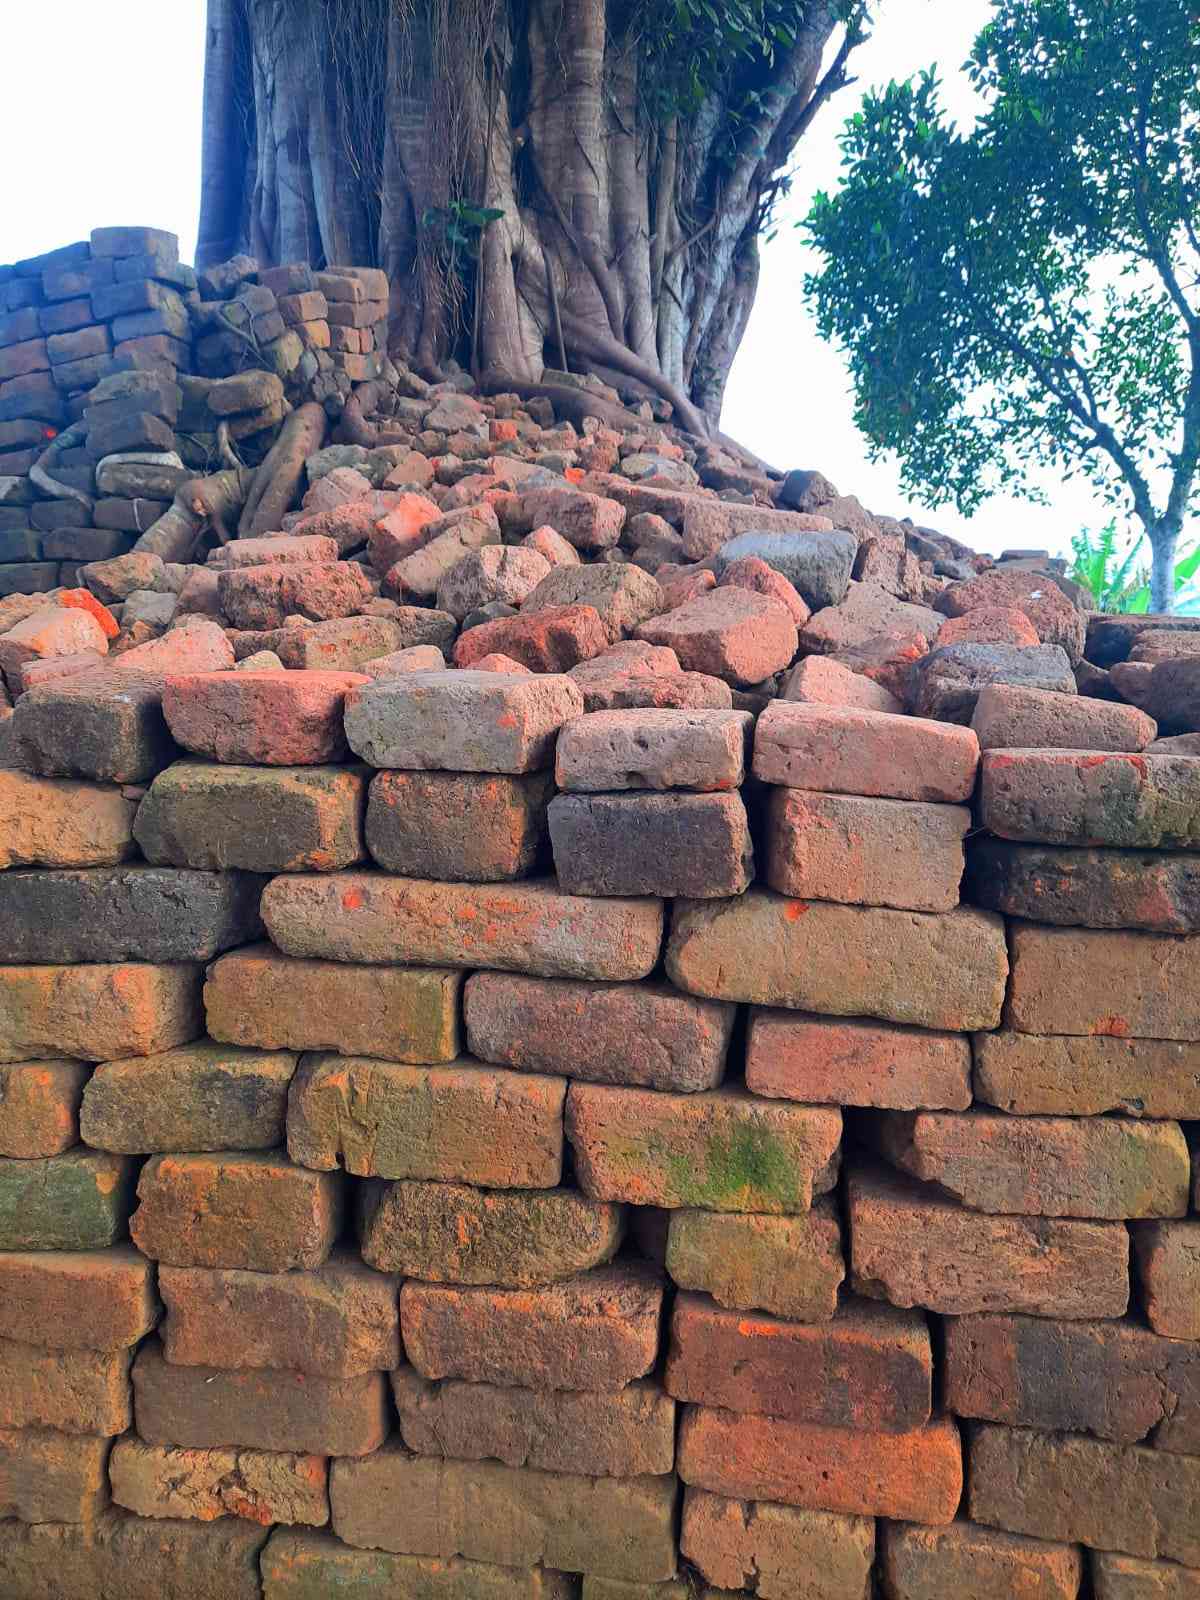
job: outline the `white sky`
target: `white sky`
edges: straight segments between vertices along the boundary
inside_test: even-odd
[[[200,122],[205,0],[54,0],[51,4],[8,0],[3,4],[7,73],[0,104],[0,148],[5,154],[0,230],[0,262],[30,256],[86,235],[97,225],[148,224],[178,232],[185,260],[194,248],[198,211]],[[916,517],[994,553],[1007,546],[1036,546],[1068,554],[1070,535],[1081,526],[1101,527],[1111,513],[1081,484],[1043,483],[1055,502],[1051,508],[995,497],[968,523],[949,510],[932,514],[901,494],[893,467],[869,464],[853,422],[847,370],[837,351],[821,341],[801,301],[801,278],[814,263],[792,222],[803,215],[815,190],[835,187],[839,163],[836,134],[865,88],[937,64],[953,114],[969,120],[974,98],[958,70],[989,10],[988,0],[881,0],[872,39],[853,58],[859,82],[833,99],[801,143],[793,190],[781,211],[779,235],[764,251],[761,288],[743,348],[733,371],[723,423],[727,431],[780,467],[816,467],[875,511]],[[38,66],[53,50],[53,70]]]

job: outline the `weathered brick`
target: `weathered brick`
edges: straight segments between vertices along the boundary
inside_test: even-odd
[[[0,769],[0,869],[18,866],[53,867],[84,867],[116,864],[134,854],[132,828],[138,803],[125,797],[118,789],[72,781],[41,778],[22,771]]]
[[[678,1444],[678,1474],[686,1484],[735,1499],[778,1502],[813,1509],[942,1525],[954,1519],[964,1482],[959,1433],[952,1419],[937,1419],[916,1430],[899,1434],[830,1427],[690,1405],[684,1409]]]
[[[1133,929],[1160,933],[1185,934],[1200,930],[1200,872],[1196,855],[1184,852],[1134,851],[1023,844],[984,838],[974,841],[968,853],[966,893],[973,903],[1014,916],[1053,925]]]
[[[1146,1223],[1133,1229],[1133,1244],[1138,1278],[1149,1324],[1156,1332],[1171,1338],[1200,1340],[1200,1220]]]
[[[766,1600],[861,1600],[868,1590],[875,1549],[875,1527],[872,1519],[767,1503],[750,1503],[689,1488],[684,1497],[680,1551],[718,1591],[747,1590]]]
[[[393,1390],[404,1444],[419,1455],[474,1460],[497,1459],[512,1467],[527,1467],[542,1471],[624,1478],[670,1473],[674,1463],[675,1403],[654,1380],[636,1380],[614,1393],[535,1389],[451,1380],[429,1382],[409,1366],[392,1373]]]
[[[118,665],[27,692],[14,709],[13,738],[23,766],[36,773],[52,777],[79,777],[110,783],[135,784],[147,782],[178,753],[162,716],[162,678],[123,669]]]
[[[219,571],[218,590],[221,610],[233,626],[240,629],[268,629],[283,626],[288,615],[299,615],[318,621],[342,619],[356,613],[373,595],[371,582],[363,568],[352,562],[273,564]]]
[[[742,685],[757,684],[789,665],[796,653],[798,642],[796,626],[785,605],[775,599],[733,586],[714,589],[640,625],[635,631],[635,638],[674,650],[684,671],[708,674]]]
[[[1101,700],[1085,695],[1069,695],[1006,684],[994,684],[981,689],[971,723],[983,749],[1035,749],[1058,748],[1073,751],[1141,751],[1155,738],[1156,726],[1151,718],[1132,706]],[[939,636],[941,643],[951,643],[947,628]]]
[[[748,819],[740,793],[592,794],[559,795],[549,804],[548,819],[557,879],[565,892],[594,896],[684,895],[698,899],[741,894],[752,882],[754,862]]]
[[[641,709],[591,713],[564,727],[556,749],[556,781],[561,790],[579,792],[609,792],[621,790],[676,790],[717,791],[738,789],[743,781],[753,718],[748,712],[711,710],[686,711]]]
[[[757,1095],[814,1104],[828,1103],[850,1106],[966,1109],[971,1103],[971,1046],[963,1035],[852,1019],[839,1020],[752,1007],[747,1035],[745,1065],[747,1087]]]
[[[1200,1120],[1200,1044],[1168,1040],[1097,1037],[1048,1036],[1002,1031],[973,1038],[975,1098],[1009,1112],[1030,1115],[1098,1116],[1113,1110],[1127,1116]]]
[[[451,1377],[471,1382],[514,1384],[537,1390],[618,1391],[650,1371],[656,1363],[664,1289],[662,1278],[644,1263],[626,1262],[584,1273],[560,1283],[531,1290],[484,1287],[458,1288],[407,1282],[401,1290],[401,1323],[407,1358],[421,1376],[433,1380]]]
[[[1083,1574],[1082,1553],[1073,1545],[1035,1540],[959,1521],[941,1529],[909,1524],[884,1524],[881,1528],[881,1571],[888,1600],[1076,1600]]]
[[[83,1088],[90,1070],[82,1062],[49,1060],[0,1065],[0,1157],[30,1159],[59,1155],[75,1144],[79,1137],[79,1110]]]
[[[831,1200],[817,1200],[809,1212],[785,1217],[714,1212],[705,1210],[671,1210],[665,1257],[667,1273],[681,1289],[706,1291],[720,1305],[742,1310],[762,1310],[800,1322],[826,1322],[836,1311],[839,1286],[845,1275],[838,1218]]]
[[[1200,1343],[1161,1337],[1130,1321],[1067,1322],[1036,1317],[986,1315],[947,1319],[943,1369],[946,1407],[961,1416],[1047,1430],[1086,1433],[1124,1445],[1145,1442],[1169,1451],[1200,1455]]]
[[[318,765],[341,758],[347,749],[343,728],[343,705],[349,689],[368,681],[362,674],[347,672],[195,672],[166,679],[162,702],[163,713],[174,738],[186,749],[218,762],[275,766]]]
[[[1090,1566],[1095,1600],[1200,1600],[1200,1569],[1181,1567],[1172,1562],[1147,1561],[1127,1556],[1096,1551],[1091,1554]]]
[[[94,1061],[149,1055],[188,1041],[201,1032],[200,966],[194,963],[154,964],[101,964],[0,966],[0,1061],[71,1057]]]
[[[499,617],[466,630],[460,637],[453,650],[455,665],[468,670],[491,654],[501,654],[539,675],[566,673],[577,664],[603,654],[611,639],[597,610],[588,604],[556,606],[536,611],[523,610],[516,615]]]
[[[378,773],[371,783],[366,819],[366,840],[371,855],[385,870],[414,877],[465,882],[493,882],[525,877],[534,870],[545,853],[547,807],[555,789],[549,773],[519,775],[391,771]]]
[[[197,1450],[147,1444],[135,1437],[116,1442],[108,1465],[114,1503],[146,1518],[191,1518],[206,1522],[229,1515],[267,1526],[275,1523],[320,1526],[329,1521],[326,1460],[320,1456],[233,1449]]]
[[[122,1157],[77,1147],[63,1154],[44,1159],[0,1159],[0,1251],[102,1249],[124,1238],[133,1193],[134,1163]]]
[[[972,731],[941,722],[847,708],[774,701],[757,721],[752,770],[762,782],[807,790],[930,802],[961,803],[971,798],[979,759],[978,741]]]
[[[182,1267],[239,1268],[277,1273],[294,1267],[315,1268],[326,1259],[340,1231],[343,1192],[341,1175],[315,1173],[290,1164],[272,1152],[156,1156],[143,1167],[138,1186],[139,1205],[129,1223],[133,1242],[151,1259]]]
[[[209,1032],[216,1039],[267,1049],[377,1051],[394,1061],[436,1062],[453,1060],[459,1053],[458,997],[461,973],[428,968],[409,969],[349,962],[293,959],[264,944],[232,952],[211,965],[203,992]],[[279,1005],[280,993],[288,994],[288,1006]]]
[[[1161,1557],[1200,1566],[1200,1458],[1171,1454],[1138,1446],[1124,1446],[1081,1437],[983,1423],[973,1425],[970,1436],[969,1508],[973,1520],[1014,1532],[1152,1558]]]
[[[452,1183],[374,1182],[362,1187],[361,1247],[364,1258],[377,1268],[435,1282],[524,1286],[550,1283],[609,1260],[620,1243],[624,1224],[620,1208],[589,1200],[573,1190],[488,1191]]]
[[[1068,845],[1103,845],[1130,848],[1192,849],[1200,845],[1200,775],[1192,759],[1174,756],[1030,749],[987,751],[982,759],[980,814],[983,825],[1002,838]]]
[[[666,958],[667,975],[684,991],[722,999],[748,1001],[841,1016],[868,1016],[930,1028],[963,1031],[994,1028],[1000,1021],[1008,964],[1003,925],[994,915],[965,908],[938,914],[805,902],[754,889],[737,899],[715,902],[679,902],[674,908]],[[738,950],[738,961],[729,962],[729,949]]]
[[[516,1568],[463,1560],[416,1556],[351,1548],[332,1535],[307,1531],[275,1529],[261,1557],[264,1600],[317,1600],[334,1593],[380,1600],[402,1600],[419,1595],[422,1600],[574,1600],[575,1579],[541,1567]]]
[[[385,1376],[377,1371],[333,1380],[305,1373],[264,1370],[236,1370],[167,1364],[157,1341],[148,1341],[137,1354],[132,1371],[138,1436],[147,1442],[196,1449],[239,1447],[300,1454],[358,1456],[377,1450],[387,1434],[389,1418]]]
[[[993,1216],[968,1211],[935,1189],[881,1170],[867,1169],[850,1173],[848,1187],[852,1280],[856,1291],[903,1306],[917,1305],[948,1315],[985,1311],[1003,1311],[1071,1318],[1104,1318],[1124,1315],[1129,1301],[1129,1238],[1123,1224],[1111,1222]]]
[[[1029,923],[1015,923],[1011,935],[1012,972],[1006,1018],[1008,1025],[1024,1033],[1090,1035],[1200,1041],[1200,937],[1178,937],[1145,933],[1038,927]]]
[[[132,1399],[129,1379],[130,1351],[100,1352],[88,1350],[55,1351],[7,1339],[0,1339],[0,1429],[50,1428],[68,1433],[109,1437],[125,1432],[132,1424]]]
[[[553,1073],[582,1080],[687,1092],[716,1087],[723,1077],[735,1012],[731,1005],[686,996],[661,983],[611,984],[477,972],[468,978],[463,995],[469,1050],[481,1059],[528,1071]],[[638,1039],[637,1051],[630,1050],[630,1038]]]
[[[334,1531],[348,1544],[410,1554],[483,1560],[510,1566],[542,1565],[568,1571],[589,1571],[618,1578],[659,1579],[672,1577],[676,1568],[673,1523],[676,1486],[673,1476],[620,1479],[534,1472],[490,1462],[445,1461],[412,1456],[390,1445],[361,1461],[337,1461],[331,1473],[330,1490]]]
[[[105,1467],[111,1445],[109,1439],[82,1436],[49,1429],[0,1430],[0,1518],[12,1518],[31,1523],[86,1522],[104,1509],[110,1499]]]
[[[137,811],[136,839],[147,861],[206,869],[239,868],[258,873],[336,870],[356,863],[363,855],[362,816],[367,774],[357,768],[231,766],[180,760],[158,775]]]
[[[133,1345],[156,1324],[160,1310],[151,1262],[126,1245],[103,1250],[0,1253],[0,1337],[55,1349],[117,1351]]]
[[[680,1577],[670,1580],[643,1582],[598,1577],[584,1573],[581,1588],[582,1600],[693,1600],[694,1588],[688,1577]],[[704,1591],[706,1600],[713,1600],[713,1591]]]
[[[705,1296],[682,1292],[675,1300],[664,1385],[677,1400],[823,1425],[902,1433],[924,1425],[931,1415],[932,1359],[928,1328],[920,1313],[853,1299],[844,1300],[832,1321],[816,1324],[787,1321],[722,1309]]]
[[[273,942],[291,956],[330,958],[335,961],[396,962],[528,972],[537,976],[619,980],[645,978],[658,962],[664,913],[661,901],[647,898],[610,901],[561,893],[553,878],[508,885],[464,885],[363,873],[343,873],[322,878],[297,875],[274,879],[263,894],[262,913]]]

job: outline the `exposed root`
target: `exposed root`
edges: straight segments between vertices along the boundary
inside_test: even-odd
[[[76,423],[57,434],[30,469],[29,476],[32,483],[48,498],[60,500],[70,500],[82,505],[90,516],[94,508],[94,499],[82,491],[63,483],[51,476],[51,469],[57,462],[62,451],[80,446],[85,442],[87,433],[82,423]]]
[[[273,447],[255,472],[238,525],[238,536],[249,537],[277,532],[299,489],[307,457],[320,449],[325,439],[327,420],[323,407],[314,401],[298,407],[286,420]]]

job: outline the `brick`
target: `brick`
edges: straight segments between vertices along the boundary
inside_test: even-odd
[[[1196,1600],[1200,1593],[1200,1570],[1181,1567],[1172,1562],[1145,1561],[1122,1555],[1094,1552],[1090,1563],[1095,1600]]]
[[[860,1293],[949,1315],[983,1311],[1023,1312],[1065,1318],[1106,1318],[1124,1315],[1129,1303],[1129,1233],[1117,1222],[989,1216],[968,1211],[930,1186],[923,1186],[882,1170],[851,1171],[847,1188],[853,1286]]]
[[[329,1534],[279,1528],[273,1532],[261,1557],[265,1600],[314,1600],[332,1593],[371,1595],[379,1600],[402,1600],[418,1594],[425,1600],[574,1600],[575,1580],[567,1575],[539,1567],[519,1568],[455,1559],[434,1558],[354,1549]]]
[[[1092,1117],[1115,1111],[1130,1117],[1200,1119],[1200,1044],[1166,1040],[1101,1037],[1044,1036],[1004,1031],[974,1037],[974,1090],[977,1099],[1009,1112],[1030,1116],[1054,1115]]]
[[[1012,969],[1006,1024],[1025,1033],[1173,1039],[1200,1042],[1200,965],[1196,961],[1197,937],[1173,937],[1146,933],[1043,927],[1015,922],[1011,936]]]
[[[972,1101],[971,1048],[967,1039],[959,1034],[848,1019],[839,1020],[753,1007],[747,1031],[745,1065],[747,1087],[756,1095],[813,1104],[965,1110]],[[979,1043],[993,1036],[979,1035]]]
[[[422,529],[411,552],[402,556],[384,572],[383,585],[384,594],[408,604],[434,604],[439,589],[460,561],[477,550],[499,544],[499,527],[493,515],[481,515],[473,509],[452,518],[440,518]]]
[[[550,774],[504,775],[418,771],[378,773],[371,782],[366,821],[366,842],[373,858],[387,871],[415,877],[466,882],[495,882],[528,876],[545,853],[546,810],[555,788]]]
[[[600,655],[611,642],[600,616],[590,605],[555,607],[496,619],[469,629],[461,635],[454,649],[454,659],[457,667],[470,668],[489,654],[499,653],[507,656],[538,674],[564,674],[577,664]]]
[[[61,1155],[79,1139],[79,1106],[89,1068],[79,1061],[52,1061],[0,1064],[0,1157],[32,1159]]]
[[[678,1444],[678,1473],[685,1484],[736,1499],[774,1502],[820,1510],[944,1525],[953,1519],[961,1497],[963,1477],[961,1443],[953,1420],[941,1417],[915,1430],[898,1434],[830,1427],[689,1405],[684,1411]]]
[[[684,670],[709,674],[742,685],[757,684],[789,665],[797,650],[796,626],[786,607],[777,600],[732,586],[713,590],[637,627],[634,636],[646,642],[674,649]]]
[[[978,740],[971,730],[917,717],[897,717],[877,712],[775,701],[765,711],[756,724],[753,771],[762,782],[813,791],[942,803],[961,803],[971,798],[979,759]]]
[[[685,992],[841,1016],[865,1016],[941,1030],[964,1031],[995,1028],[1000,1020],[1009,961],[1001,919],[966,907],[937,914],[804,902],[753,889],[739,899],[675,904],[666,955],[667,976]],[[731,947],[740,953],[736,964],[728,961]]]
[[[200,967],[194,963],[152,964],[0,965],[0,1061],[72,1058],[97,1061],[152,1054],[188,1041],[201,1031]]]
[[[1072,1545],[1035,1540],[957,1521],[944,1528],[929,1528],[911,1524],[884,1524],[881,1529],[881,1574],[889,1600],[1043,1600],[1076,1600],[1083,1574],[1082,1552]]]
[[[875,1549],[875,1526],[869,1518],[840,1515],[790,1506],[748,1502],[711,1494],[697,1488],[685,1491],[679,1550],[717,1591],[748,1590],[764,1600],[861,1600],[868,1590]]]
[[[139,1206],[129,1226],[134,1243],[146,1256],[172,1266],[246,1269],[267,1272],[285,1271],[293,1267],[316,1268],[326,1259],[339,1233],[342,1209],[341,1178],[290,1165],[273,1153],[157,1155],[143,1167],[138,1186]]]
[[[31,1526],[15,1522],[0,1524],[0,1583],[11,1596],[53,1596],[55,1600],[164,1600],[187,1596],[187,1600],[260,1600],[258,1551],[265,1539],[265,1531],[252,1522],[230,1517],[210,1524],[191,1521],[161,1522],[109,1510],[87,1524],[46,1524]]]
[[[1182,935],[1200,930],[1200,878],[1195,855],[1182,852],[1113,850],[1012,843],[988,838],[975,839],[968,854],[966,892],[973,903],[1017,917],[1062,926],[1132,929]]]
[[[598,896],[684,895],[699,899],[741,894],[753,879],[753,852],[745,807],[739,794],[640,794],[560,795],[549,804],[548,819],[558,881],[566,893]]]
[[[831,1200],[818,1200],[809,1212],[789,1217],[725,1214],[704,1210],[675,1210],[670,1212],[665,1261],[669,1276],[680,1289],[706,1291],[719,1305],[740,1310],[761,1310],[799,1322],[827,1322],[837,1309],[838,1289],[845,1274],[838,1217]]]
[[[280,564],[327,564],[338,560],[337,540],[315,535],[283,534],[254,537],[243,537],[220,547],[209,556],[207,565],[219,571]]]
[[[293,1054],[243,1049],[206,1040],[133,1061],[114,1061],[99,1066],[84,1089],[80,1124],[85,1142],[96,1149],[135,1154],[274,1148],[283,1141],[288,1090],[297,1063]]]
[[[485,1560],[508,1566],[544,1566],[622,1578],[655,1579],[672,1577],[676,1568],[673,1520],[676,1484],[670,1476],[626,1480],[535,1472],[490,1462],[443,1461],[412,1456],[390,1445],[362,1462],[336,1461],[329,1480],[334,1530],[345,1543],[399,1553]]]
[[[365,672],[367,663],[406,645],[428,642],[436,643],[447,636],[447,625],[452,632],[454,622],[441,613],[409,607],[410,617],[402,623],[393,617],[356,616],[273,631],[271,645],[288,670],[329,670]],[[419,626],[410,619],[413,612],[421,619]],[[433,639],[421,639],[421,633],[432,635]]]
[[[927,1324],[920,1313],[853,1299],[844,1300],[831,1322],[801,1323],[720,1308],[704,1295],[680,1293],[673,1310],[664,1386],[677,1400],[829,1426],[903,1433],[924,1425],[931,1415],[932,1357]]]
[[[644,672],[636,668],[609,668],[602,673],[585,677],[575,668],[571,674],[583,692],[585,709],[589,712],[636,709],[727,710],[732,707],[732,695],[729,685],[719,678],[692,672]],[[587,666],[603,662],[608,658],[602,657]]]
[[[1066,1541],[1151,1558],[1161,1557],[1200,1566],[1200,1458],[1108,1443],[1075,1435],[1057,1435],[984,1423],[971,1429],[969,1506],[972,1520],[1040,1538]]]
[[[40,1160],[0,1159],[0,1251],[101,1249],[123,1239],[133,1197],[134,1164],[120,1157],[78,1147],[63,1154]]]
[[[1133,1243],[1137,1274],[1148,1321],[1155,1332],[1172,1338],[1200,1340],[1200,1221],[1150,1222],[1133,1230]]]
[[[87,1350],[53,1351],[30,1344],[0,1338],[0,1429],[55,1429],[66,1433],[109,1437],[125,1432],[132,1424],[132,1403],[129,1376],[130,1352],[98,1352]]]
[[[347,961],[426,964],[525,972],[537,976],[618,980],[645,978],[657,964],[663,924],[662,901],[646,898],[609,901],[561,893],[552,878],[498,886],[458,884],[349,872],[323,878],[298,875],[276,878],[264,893],[261,910],[273,943],[289,955]]]
[[[108,1250],[0,1253],[0,1338],[68,1350],[118,1351],[134,1344],[155,1325],[159,1312],[152,1265],[130,1247],[118,1246]]]
[[[562,725],[583,712],[583,697],[573,680],[557,675],[534,677],[476,672],[450,671],[407,675],[363,688],[348,696],[345,730],[352,749],[373,766],[420,770],[519,773],[551,767],[556,737]]]
[[[990,685],[1001,684],[1066,694],[1077,693],[1069,654],[1058,645],[1021,646],[985,643],[960,643],[934,648],[914,670],[909,700],[915,715],[966,725],[971,723],[981,691]]]
[[[527,1071],[553,1073],[580,1080],[688,1092],[717,1087],[723,1076],[734,1020],[732,1005],[685,996],[662,983],[616,984],[547,979],[496,973],[476,973],[468,978],[464,992],[465,1021],[470,1052],[481,1059]],[[639,1040],[636,1052],[628,1047],[631,1038]]]
[[[381,1446],[389,1426],[386,1379],[377,1371],[344,1378],[328,1379],[305,1373],[264,1370],[236,1370],[167,1364],[157,1341],[148,1341],[139,1351],[132,1370],[138,1435],[147,1443],[194,1449],[244,1448],[301,1454],[351,1456],[365,1455]]]
[[[1189,757],[1033,749],[1029,750],[988,750],[983,756],[979,811],[983,825],[1002,838],[1068,845],[1099,845],[1148,849],[1193,849],[1200,845],[1200,774]]]
[[[0,382],[48,371],[50,366],[46,340],[41,338],[36,338],[6,346],[0,349]]]
[[[327,1462],[319,1456],[232,1449],[189,1450],[147,1444],[135,1437],[117,1441],[108,1466],[114,1503],[146,1518],[190,1518],[205,1521],[232,1515],[266,1527],[276,1523],[319,1526],[328,1522]]]
[[[314,1271],[265,1272],[239,1269],[159,1268],[159,1287],[168,1313],[162,1331],[164,1357],[174,1365],[281,1369],[334,1379],[393,1368],[400,1362],[397,1279],[371,1270],[351,1254],[338,1252]]]
[[[89,1438],[48,1429],[0,1430],[0,1517],[35,1523],[88,1521],[108,1504],[108,1484],[105,1468],[110,1446],[107,1438]]]
[[[572,1190],[488,1191],[457,1184],[402,1181],[370,1183],[362,1192],[361,1248],[364,1259],[377,1268],[427,1280],[465,1284],[503,1284],[519,1287],[554,1282],[611,1259],[623,1234],[620,1208],[590,1201]]]
[[[27,693],[14,709],[13,738],[23,766],[46,777],[80,777],[107,783],[142,784],[154,777],[177,753],[162,716],[162,680],[114,666]]]
[[[580,793],[625,790],[674,790],[719,791],[739,789],[745,775],[745,752],[753,722],[749,713],[733,711],[686,711],[646,709],[592,713],[569,724],[562,731],[556,753],[556,780],[560,789]]]
[[[534,549],[501,545],[486,545],[480,549],[467,553],[440,581],[437,596],[437,605],[461,622],[477,609],[498,602],[511,607],[519,607],[530,602],[540,582],[551,570],[549,562]]]
[[[17,623],[0,636],[0,669],[12,687],[22,665],[36,660],[77,654],[90,651],[102,655],[107,653],[107,640],[97,621],[84,610],[50,605]]]
[[[588,1476],[626,1478],[670,1473],[674,1463],[675,1404],[654,1380],[638,1380],[613,1393],[552,1391],[452,1380],[429,1382],[408,1366],[391,1374],[403,1443],[418,1455],[471,1460],[496,1459],[509,1466]]]
[[[1163,1338],[1131,1321],[1058,1321],[1038,1317],[985,1315],[951,1318],[946,1322],[943,1371],[946,1407],[958,1415],[1050,1431],[1086,1433],[1120,1444],[1146,1443],[1171,1452],[1200,1455],[1200,1344],[1185,1339]]]
[[[779,787],[770,794],[766,840],[766,881],[776,892],[800,898],[935,912],[957,907],[964,865],[963,840],[972,822],[968,807],[818,793]]]
[[[903,703],[883,686],[827,656],[805,656],[789,674],[783,686],[780,698],[789,702],[855,709],[896,715],[903,714]]]
[[[971,724],[983,750],[1057,748],[1072,751],[1141,751],[1156,737],[1155,721],[1134,707],[1081,695],[1074,696],[998,683],[981,690]],[[940,639],[949,644],[948,629],[943,629]]]
[[[993,1213],[1114,1219],[1182,1215],[1187,1210],[1191,1157],[1178,1123],[1114,1118],[1020,1117],[980,1110],[967,1113],[926,1111],[877,1113],[872,1136],[889,1161],[917,1178],[934,1182],[975,1210]]]
[[[625,520],[625,507],[607,497],[575,489],[549,486],[528,491],[520,496],[520,523],[522,532],[545,526],[553,528],[578,551],[596,554],[618,543]]]
[[[583,1574],[581,1592],[583,1600],[692,1600],[693,1586],[687,1577],[645,1583],[629,1580],[603,1578]],[[712,1600],[712,1591],[705,1591],[708,1600]]]
[[[699,1207],[720,1211],[756,1211],[775,1214],[809,1210],[814,1195],[825,1192],[834,1185],[843,1120],[838,1109],[763,1102],[738,1091],[720,1089],[700,1094],[680,1095],[633,1088],[573,1084],[567,1096],[566,1131],[575,1154],[576,1171],[583,1191],[595,1199],[672,1207]]]
[[[282,627],[289,615],[299,615],[318,621],[344,618],[356,613],[373,594],[371,579],[356,562],[320,562],[271,564],[220,570],[218,577],[219,606],[231,625],[240,629],[268,629]]]
[[[219,673],[200,672],[167,679],[163,696],[163,711],[173,735],[184,748],[214,760],[236,764],[281,766],[316,765],[342,757],[347,749],[342,729],[342,712],[347,690],[367,680],[361,674],[321,672],[267,672]]]

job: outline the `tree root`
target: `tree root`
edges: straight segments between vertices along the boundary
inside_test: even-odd
[[[282,518],[292,505],[302,478],[307,457],[320,449],[325,439],[327,418],[323,407],[315,402],[307,402],[288,416],[273,447],[255,472],[237,529],[239,537],[252,537],[279,531]]]
[[[81,446],[86,441],[87,431],[80,421],[59,432],[29,470],[29,476],[32,483],[48,498],[73,501],[81,505],[90,517],[94,508],[94,499],[85,493],[52,477],[51,470],[64,450]]]

